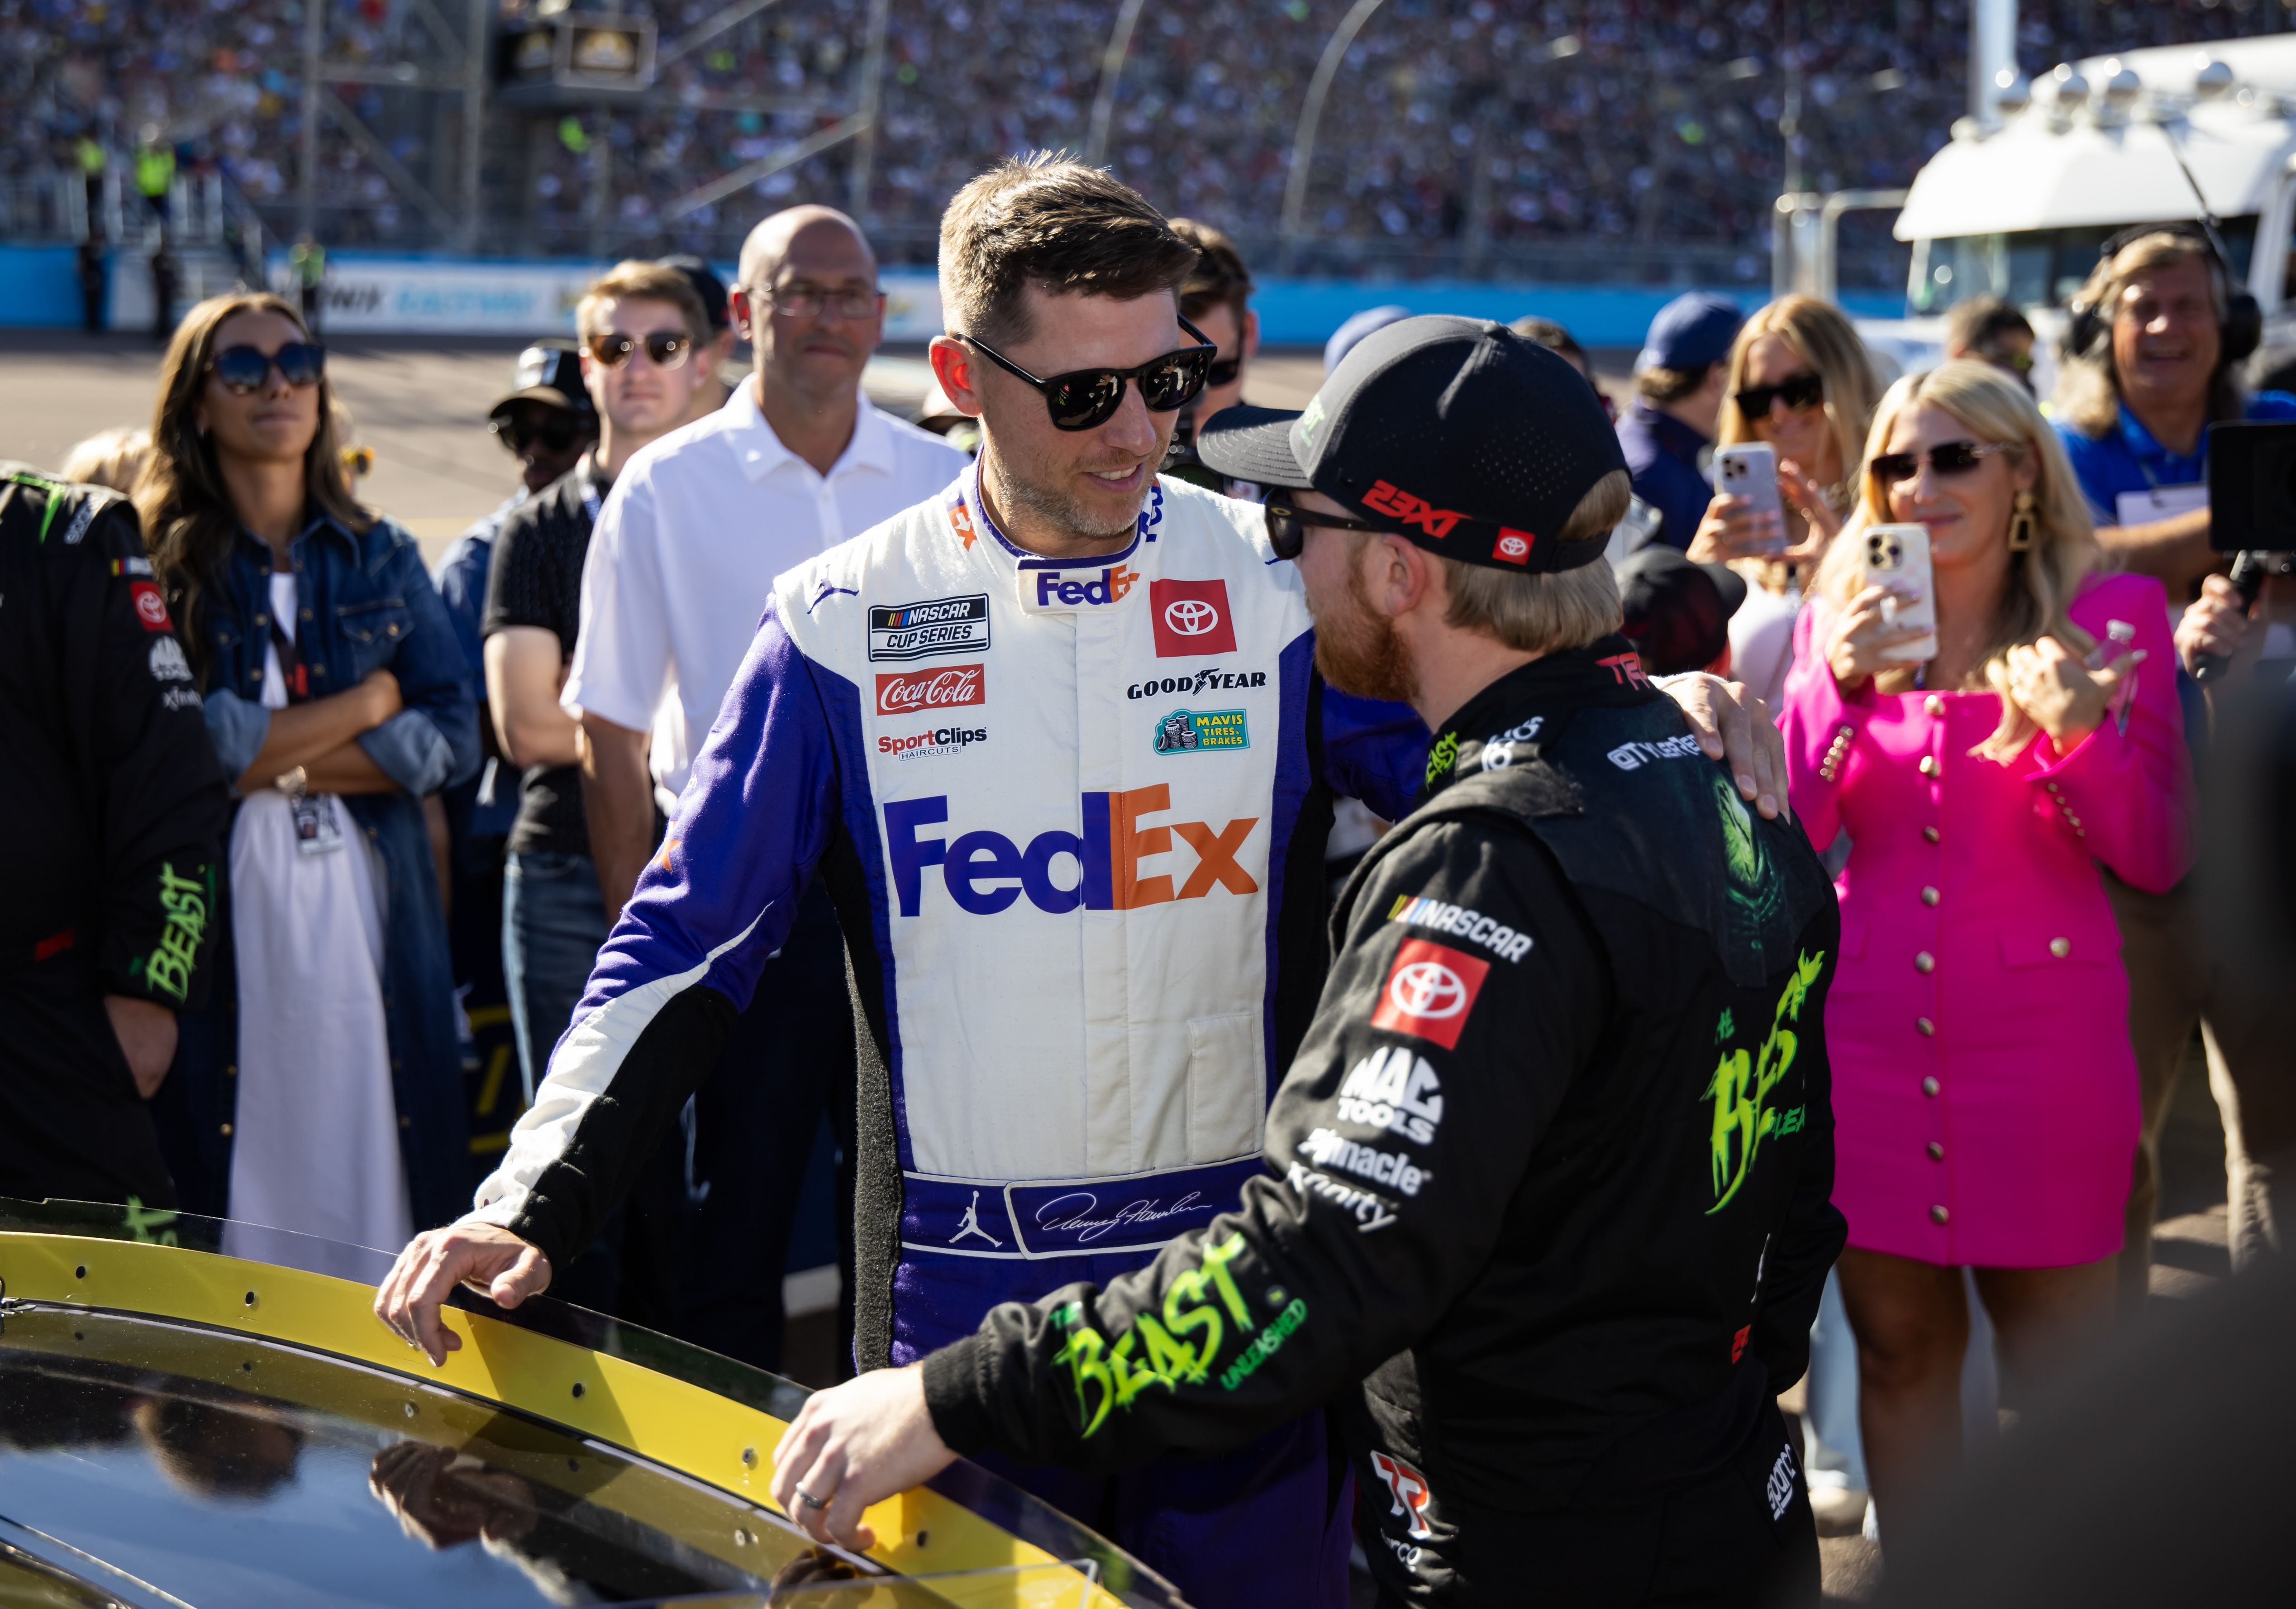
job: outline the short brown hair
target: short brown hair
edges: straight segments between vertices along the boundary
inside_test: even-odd
[[[1169,220],[1172,232],[1201,254],[1179,292],[1180,315],[1193,320],[1220,304],[1230,308],[1241,325],[1249,298],[1255,288],[1249,268],[1231,237],[1215,226],[1181,217]]]
[[[1620,628],[1624,614],[1614,573],[1604,559],[1550,574],[1529,575],[1436,555],[1446,577],[1449,597],[1445,623],[1456,628],[1479,630],[1516,651],[1544,654],[1581,647]],[[1611,471],[1590,488],[1556,536],[1560,542],[1604,542],[1628,510],[1632,484],[1627,470]]]
[[[939,242],[939,281],[947,329],[1000,343],[1023,341],[1029,335],[1022,293],[1031,282],[1049,290],[1131,300],[1161,291],[1177,292],[1196,265],[1198,254],[1145,199],[1103,170],[1043,151],[1024,159],[1007,159],[972,180],[955,195],[943,216]]]
[[[707,310],[685,272],[655,261],[626,259],[589,284],[576,309],[577,335],[584,341],[598,331],[593,322],[607,301],[625,300],[656,301],[677,308],[685,322],[688,334],[698,342],[709,341],[711,330]]]
[[[1634,377],[1637,394],[1655,404],[1664,406],[1681,400],[1702,386],[1716,365],[1710,365],[1692,369],[1676,369],[1653,365],[1642,367]]]

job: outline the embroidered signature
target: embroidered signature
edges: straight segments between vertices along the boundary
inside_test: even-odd
[[[1119,1228],[1151,1224],[1188,1212],[1203,1211],[1201,1191],[1191,1191],[1166,1208],[1154,1197],[1128,1202],[1107,1216],[1094,1217],[1099,1206],[1096,1196],[1089,1192],[1076,1192],[1058,1197],[1037,1210],[1037,1223],[1039,1229],[1074,1234],[1079,1244],[1093,1242]]]

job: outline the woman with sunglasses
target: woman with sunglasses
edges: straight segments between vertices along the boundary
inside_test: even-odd
[[[1839,1159],[1834,1199],[1849,1223],[1839,1279],[1858,1350],[1865,1457],[1882,1518],[1899,1521],[1959,1454],[1967,1267],[1996,1328],[2011,1396],[2026,1400],[2113,1318],[2114,1264],[2137,1136],[2138,1098],[2118,936],[2097,865],[2146,890],[2170,887],[2185,871],[2193,798],[2160,583],[2103,571],[2090,518],[2062,445],[2022,387],[1990,365],[1964,359],[1898,382],[1881,402],[1854,516],[1821,565],[1796,636],[1784,714],[1794,812],[1820,847],[1846,832],[1852,844],[1839,879],[1843,949],[1827,1011]],[[1893,521],[1927,528],[1937,624],[1932,658],[1907,660],[1921,628],[1892,623],[1890,594],[1864,582],[1864,533]]]
[[[242,293],[201,303],[176,329],[163,365],[151,464],[137,495],[157,578],[181,627],[215,748],[237,797],[229,841],[217,979],[207,1011],[186,1017],[176,1072],[163,1088],[162,1129],[184,1206],[368,1246],[397,1246],[414,1227],[452,1219],[468,1199],[470,1169],[446,931],[421,800],[476,768],[479,741],[463,656],[412,538],[350,498],[322,350],[287,301]]]
[[[1851,480],[1880,388],[1866,348],[1840,310],[1815,298],[1795,295],[1770,303],[1749,318],[1732,346],[1717,444],[1766,442],[1775,450],[1784,529],[1742,497],[1717,495],[1687,550],[1693,561],[1730,562],[1750,582],[1749,601],[1731,620],[1734,673],[1776,709],[1781,694],[1801,584],[1825,550],[1856,497]]]

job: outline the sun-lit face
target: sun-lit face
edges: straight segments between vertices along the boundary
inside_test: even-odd
[[[1981,433],[1934,403],[1920,402],[1898,414],[1892,424],[1883,452],[1923,454],[1917,474],[1882,488],[1891,521],[1923,524],[1929,530],[1932,569],[1941,571],[1969,566],[2005,565],[2009,526],[2017,491],[2031,488],[2035,473],[2030,455],[1989,454],[1959,474],[1940,475],[1925,455],[1940,445],[1957,441],[1989,445]]]
[[[592,336],[627,336],[635,344],[620,363],[608,366],[586,349],[580,360],[585,384],[600,415],[616,430],[647,437],[682,423],[691,412],[694,393],[704,385],[715,384],[683,311],[674,303],[641,298],[618,298],[606,300],[591,313]],[[645,346],[648,336],[678,336],[688,343],[668,367],[657,363]]]
[[[1130,534],[1179,417],[1177,412],[1152,412],[1136,381],[1128,382],[1123,398],[1110,420],[1087,431],[1062,431],[1054,424],[1044,394],[1015,375],[955,342],[984,426],[984,457],[993,464],[992,482],[998,494],[1066,535],[1110,541]],[[1024,291],[1029,338],[997,347],[1010,360],[1043,380],[1080,369],[1132,369],[1194,342],[1179,328],[1176,300],[1168,291],[1126,300],[1046,290],[1032,284]]]
[[[2152,401],[2169,406],[2188,406],[2203,397],[2222,354],[2221,327],[2214,299],[2210,267],[2204,258],[2195,255],[2131,275],[2113,308],[2112,339],[2113,359],[2123,397],[2136,407]]]
[[[234,391],[210,369],[198,405],[196,421],[220,458],[272,462],[299,461],[308,450],[319,430],[319,387],[291,385],[278,366],[272,365],[257,389],[244,394]],[[249,347],[270,357],[285,346],[307,340],[293,321],[275,312],[249,311],[232,315],[217,330],[209,349],[218,354],[235,347]]]
[[[1773,398],[1766,413],[1744,422],[1755,439],[1771,444],[1782,459],[1792,459],[1806,472],[1829,486],[1844,472],[1828,417],[1822,404],[1796,408],[1781,398]],[[1740,390],[1778,386],[1797,377],[1816,374],[1815,366],[1776,333],[1757,337],[1748,349]]]

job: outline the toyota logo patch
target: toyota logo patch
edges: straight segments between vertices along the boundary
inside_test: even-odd
[[[1409,940],[1399,946],[1382,989],[1370,1025],[1428,1040],[1447,1048],[1455,1047],[1490,965],[1451,948],[1422,940]]]
[[[1219,612],[1212,604],[1196,599],[1181,599],[1168,604],[1163,611],[1163,618],[1167,626],[1177,635],[1192,637],[1201,636],[1215,629],[1220,622]]]

